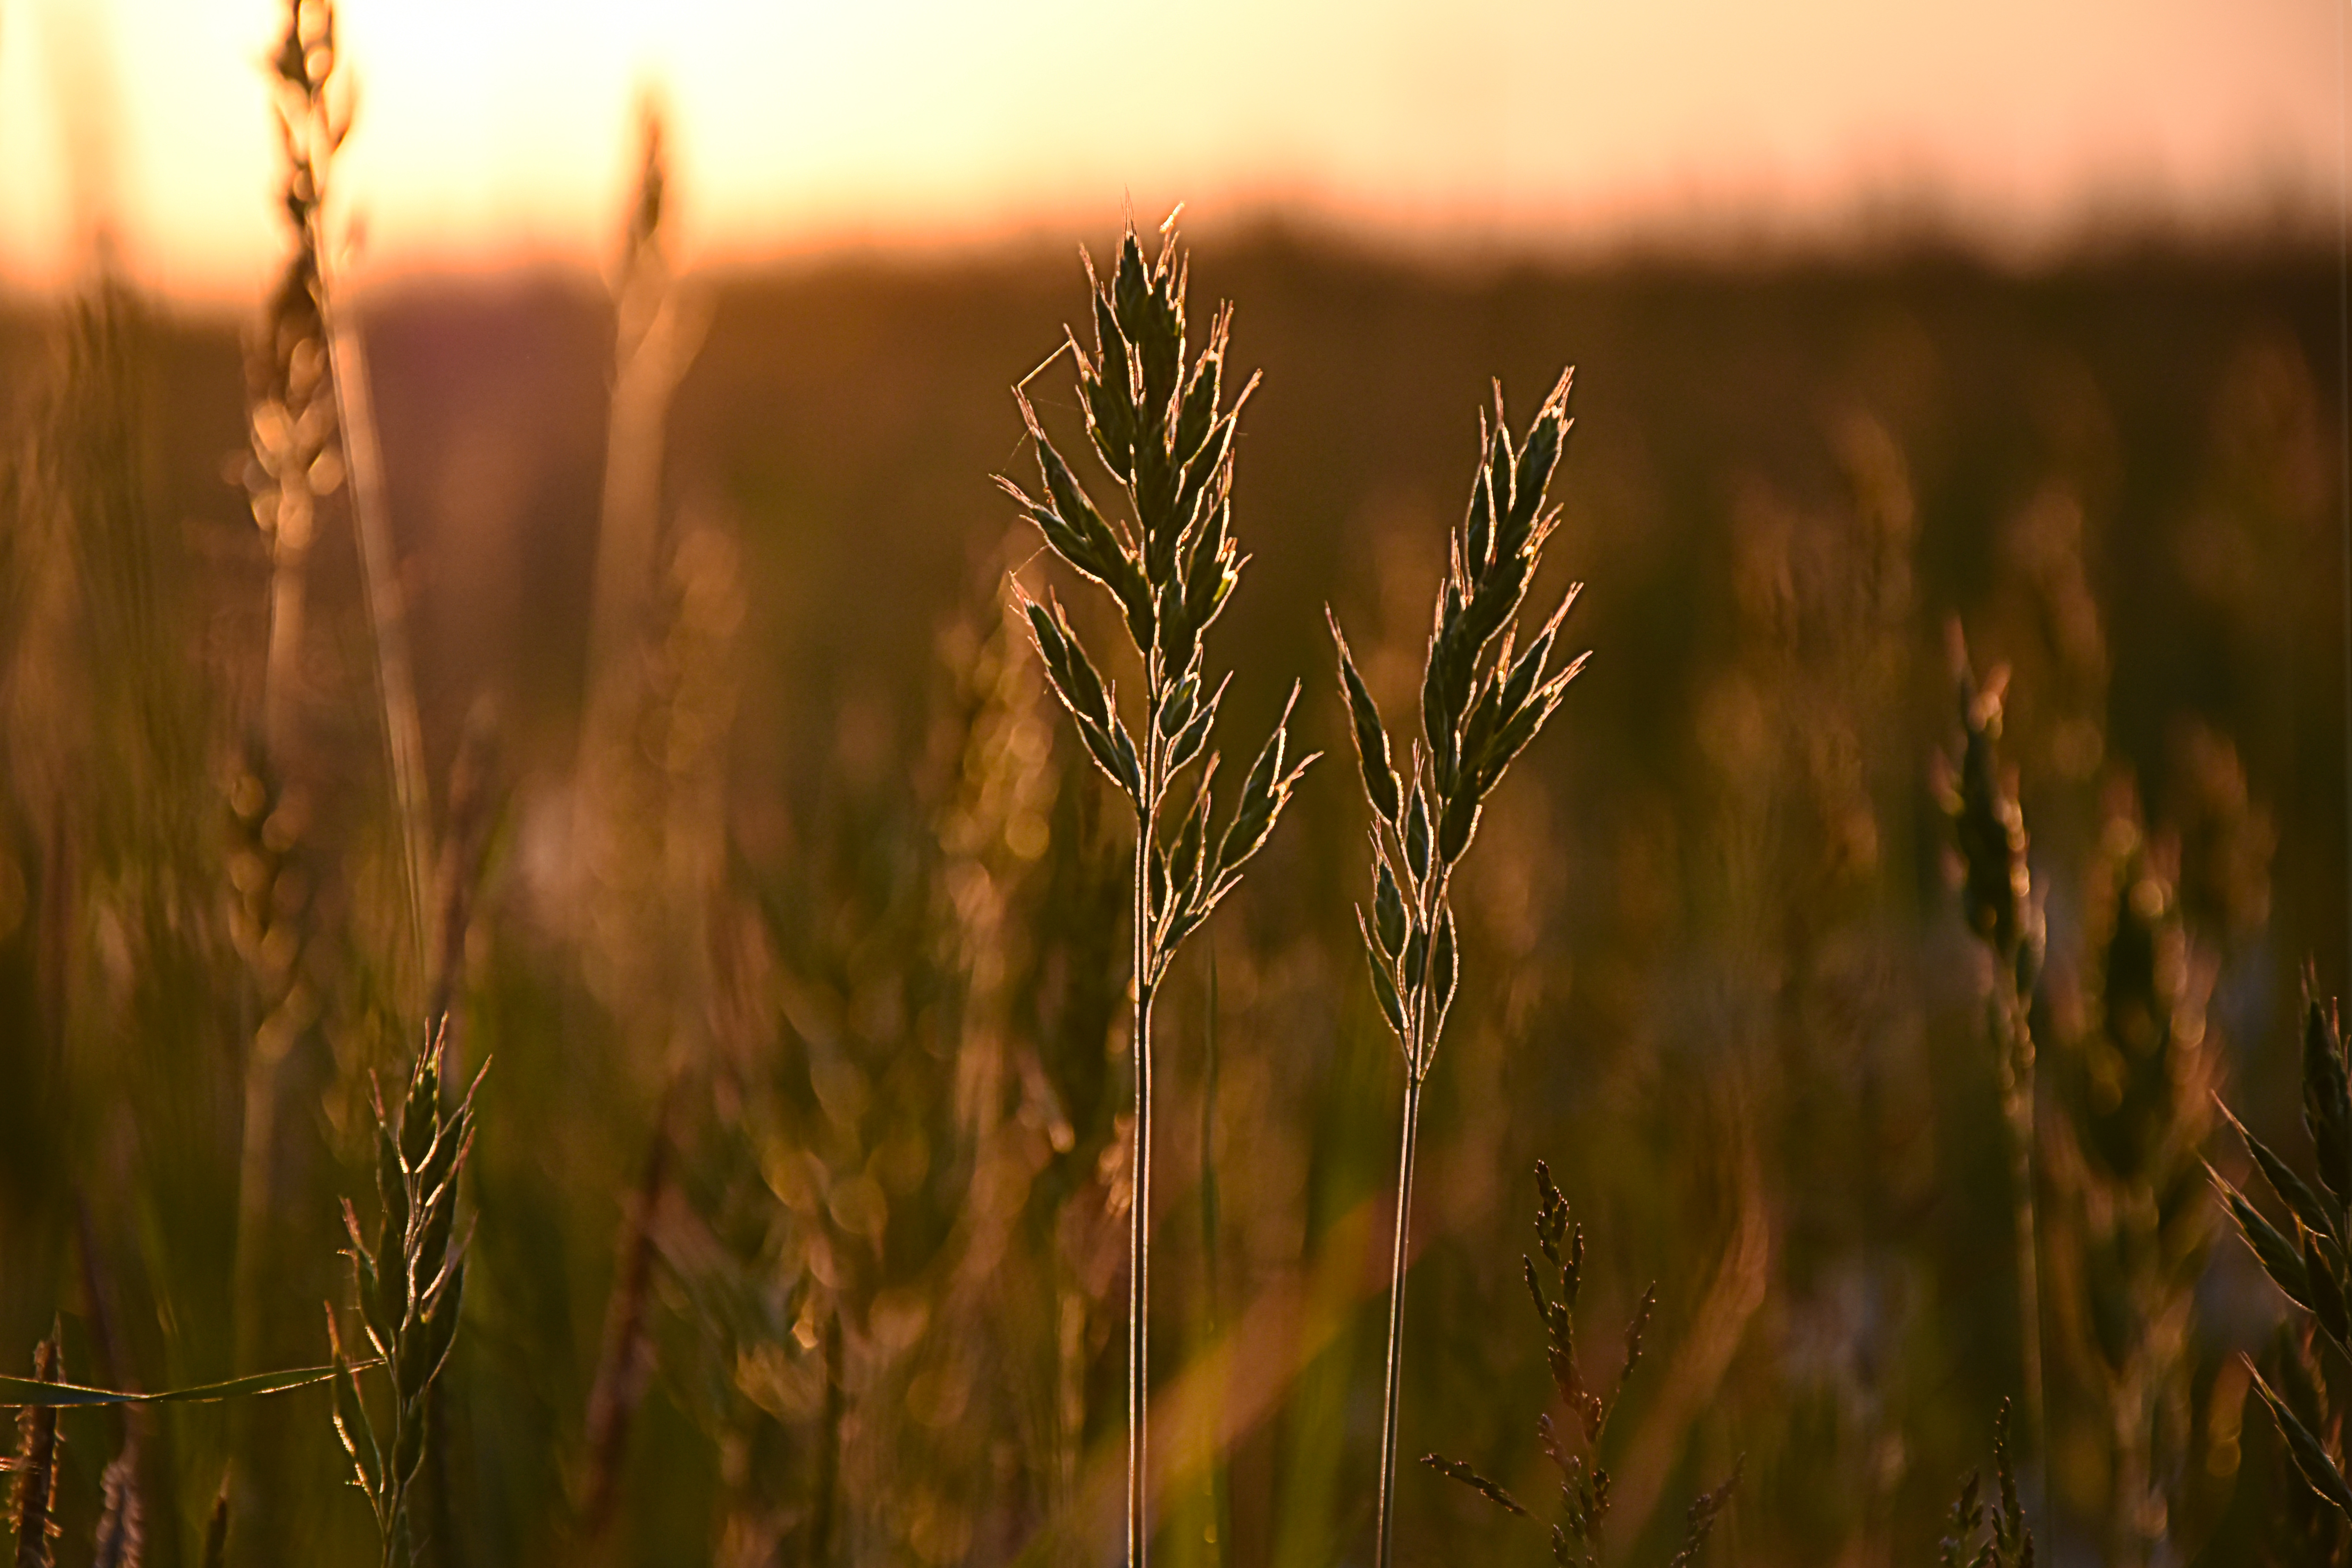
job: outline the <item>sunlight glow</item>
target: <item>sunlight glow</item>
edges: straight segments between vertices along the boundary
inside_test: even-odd
[[[2105,209],[2230,223],[2333,189],[2336,132],[2336,37],[2324,5],[2301,0],[1995,0],[1962,9],[1827,0],[1764,7],[1717,0],[1198,1],[1179,10],[1118,0],[868,0],[855,5],[800,0],[343,0],[345,42],[362,95],[341,186],[365,222],[369,269],[602,253],[626,176],[631,104],[650,87],[673,107],[687,217],[700,255],[730,259],[854,245],[968,244],[1180,196],[1213,223],[1275,214],[1428,244],[1591,245],[1633,235],[1821,232],[1885,206],[1924,206],[2001,245],[2061,238]],[[278,23],[273,0],[0,0],[0,281],[53,280],[106,228],[136,274],[175,293],[249,297],[273,256],[273,141],[258,67]]]

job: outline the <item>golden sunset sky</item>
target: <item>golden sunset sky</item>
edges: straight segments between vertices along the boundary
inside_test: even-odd
[[[672,106],[687,240],[694,258],[727,262],[853,245],[932,247],[1108,226],[1125,195],[1147,216],[1184,199],[1196,230],[1276,215],[1416,246],[1572,249],[1634,241],[1807,242],[1924,211],[1999,249],[2032,251],[2116,217],[2231,225],[2291,207],[2334,212],[2339,133],[2339,0],[1192,0],[1178,6],[1117,0],[343,0],[345,47],[362,91],[341,190],[364,226],[358,272],[603,254],[627,181],[633,102],[650,87]],[[0,0],[0,284],[42,285],[67,274],[102,228],[136,277],[178,296],[242,300],[258,290],[274,255],[274,142],[259,65],[280,23],[274,0]]]

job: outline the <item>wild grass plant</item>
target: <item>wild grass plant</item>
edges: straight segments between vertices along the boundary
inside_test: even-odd
[[[1208,745],[1226,682],[1208,683],[1203,637],[1222,613],[1243,565],[1231,528],[1237,420],[1255,380],[1224,403],[1223,375],[1231,314],[1221,310],[1198,354],[1186,353],[1186,263],[1176,249],[1172,219],[1150,262],[1130,225],[1108,282],[1088,277],[1097,344],[1090,358],[1073,333],[1068,340],[1092,446],[1127,500],[1132,521],[1106,517],[1056,448],[1024,394],[1014,392],[1039,462],[1042,501],[1007,479],[1003,484],[1059,559],[1110,594],[1140,667],[1141,697],[1130,720],[1057,602],[1020,598],[1046,674],[1095,760],[1129,801],[1136,819],[1132,909],[1133,1081],[1128,1390],[1127,1558],[1139,1565],[1150,1554],[1149,1342],[1154,1000],[1182,943],[1202,926],[1266,840],[1313,757],[1286,760],[1288,705],[1243,782],[1223,831],[1211,830],[1217,753]],[[1198,764],[1190,802],[1171,813],[1179,780]]]
[[[2025,1515],[2010,1445],[2011,1404],[2004,1399],[1996,1420],[1994,1438],[1994,1491],[1989,1504],[1983,1494],[1981,1472],[1971,1472],[1962,1483],[1950,1512],[1948,1531],[1940,1542],[1938,1561],[1943,1568],[2032,1568],[2035,1561],[2034,1535]]]
[[[345,1203],[354,1287],[365,1342],[387,1385],[389,1419],[374,1416],[330,1303],[327,1317],[334,1359],[335,1427],[377,1525],[385,1568],[419,1560],[427,1527],[415,1510],[430,1434],[431,1397],[456,1339],[463,1303],[467,1237],[457,1230],[458,1188],[474,1131],[473,1085],[451,1106],[441,1085],[444,1042],[437,1033],[417,1059],[399,1108],[389,1113],[377,1103],[376,1153],[377,1197],[383,1211],[373,1247],[368,1243],[355,1209]]]
[[[1546,493],[1566,441],[1570,377],[1564,373],[1517,444],[1510,436],[1498,385],[1494,426],[1480,422],[1481,458],[1465,522],[1449,538],[1449,568],[1440,585],[1421,695],[1422,738],[1412,745],[1401,779],[1390,737],[1334,617],[1330,622],[1367,799],[1373,811],[1374,911],[1357,919],[1379,1006],[1404,1054],[1406,1083],[1397,1181],[1379,1488],[1377,1560],[1382,1568],[1391,1563],[1409,1221],[1423,1091],[1460,979],[1457,935],[1450,894],[1454,870],[1469,848],[1486,799],[1557,707],[1585,657],[1551,664],[1559,626],[1577,596],[1573,588],[1522,652],[1515,647],[1518,616],[1558,516],[1546,508]]]

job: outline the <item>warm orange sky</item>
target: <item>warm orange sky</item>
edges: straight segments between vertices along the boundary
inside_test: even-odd
[[[721,259],[853,241],[958,243],[1011,230],[1103,228],[1128,191],[1146,214],[1184,198],[1199,225],[1238,221],[1271,207],[1421,243],[1587,244],[1661,232],[1813,234],[1920,197],[2001,246],[2042,244],[2116,211],[2227,221],[2296,198],[2332,204],[2337,164],[2337,0],[342,0],[346,46],[363,95],[342,186],[368,224],[363,272],[493,256],[602,253],[625,180],[630,106],[641,84],[656,84],[674,105],[681,197],[694,249]],[[135,274],[174,292],[237,298],[257,291],[273,253],[273,141],[257,64],[278,27],[275,0],[0,0],[0,282],[54,277],[96,218],[110,222]]]

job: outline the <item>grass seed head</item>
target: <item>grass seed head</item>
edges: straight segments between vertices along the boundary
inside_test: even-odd
[[[1375,929],[1403,934],[1375,963],[1375,994],[1397,1035],[1416,1083],[1429,1070],[1459,978],[1459,955],[1448,894],[1451,874],[1474,841],[1485,803],[1516,758],[1540,732],[1585,662],[1581,655],[1554,667],[1558,630],[1577,593],[1572,587],[1523,652],[1515,653],[1516,622],[1558,515],[1546,509],[1547,492],[1564,444],[1570,376],[1565,372],[1517,444],[1511,440],[1498,387],[1496,422],[1480,421],[1480,459],[1464,523],[1449,537],[1447,570],[1439,586],[1421,691],[1422,732],[1401,779],[1392,744],[1335,615],[1327,611],[1363,788],[1374,817]],[[1402,913],[1400,920],[1381,913],[1392,891]],[[1391,1011],[1391,990],[1402,1005]]]
[[[386,1434],[371,1416],[331,1306],[327,1316],[331,1348],[336,1368],[334,1423],[356,1479],[374,1514],[388,1564],[413,1550],[409,1493],[424,1465],[429,1436],[428,1397],[452,1351],[464,1301],[465,1248],[455,1237],[458,1190],[473,1133],[476,1082],[452,1104],[442,1086],[443,1037],[437,1030],[418,1055],[396,1114],[388,1115],[377,1095],[376,1175],[383,1213],[374,1247],[366,1244],[356,1213],[345,1205],[351,1258],[367,1336],[388,1377],[392,1419]]]
[[[1557,1283],[1555,1300],[1531,1255],[1522,1259],[1523,1275],[1545,1336],[1546,1355],[1555,1391],[1576,1422],[1574,1431],[1566,1435],[1547,1412],[1538,1413],[1536,1430],[1543,1451],[1559,1474],[1559,1519],[1550,1528],[1556,1563],[1594,1568],[1601,1563],[1612,1497],[1612,1475],[1600,1458],[1609,1420],[1643,1352],[1643,1339],[1657,1300],[1654,1285],[1644,1292],[1625,1331],[1622,1360],[1615,1389],[1607,1398],[1586,1384],[1577,1362],[1574,1312],[1581,1283],[1585,1239],[1543,1161],[1534,1166],[1538,1202],[1534,1220],[1537,1249]],[[1685,1536],[1672,1563],[1685,1568],[1696,1562],[1713,1526],[1738,1482],[1744,1460],[1721,1485],[1696,1499],[1687,1511]],[[1510,1514],[1531,1517],[1528,1509],[1499,1485],[1468,1466],[1432,1453],[1422,1463],[1478,1493]]]
[[[1220,309],[1204,347],[1188,361],[1185,317],[1187,270],[1174,242],[1171,215],[1156,259],[1149,261],[1130,223],[1107,284],[1086,258],[1095,335],[1092,355],[1068,332],[1090,444],[1126,505],[1107,508],[1064,455],[1020,388],[1013,396],[1037,457],[1037,495],[1003,476],[998,482],[1062,562],[1104,590],[1118,609],[1141,674],[1129,710],[1050,595],[1043,605],[1014,591],[1048,679],[1092,758],[1125,796],[1136,818],[1132,977],[1136,1110],[1130,1129],[1136,1206],[1130,1216],[1127,1529],[1129,1563],[1140,1563],[1150,1535],[1147,1486],[1148,1303],[1151,1049],[1152,999],[1182,943],[1205,922],[1270,836],[1313,755],[1290,763],[1287,730],[1297,687],[1242,782],[1223,831],[1213,831],[1210,785],[1219,761],[1208,740],[1225,685],[1210,686],[1203,665],[1205,637],[1229,601],[1244,563],[1233,537],[1234,434],[1255,378],[1225,402],[1230,311]],[[1181,773],[1197,764],[1201,773],[1169,836],[1161,821]]]

